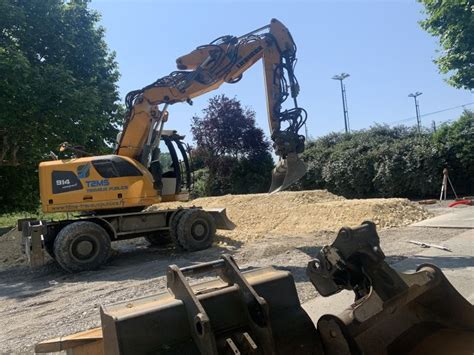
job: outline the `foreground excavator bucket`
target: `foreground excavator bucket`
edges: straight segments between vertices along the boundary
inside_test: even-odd
[[[275,193],[286,189],[305,175],[307,168],[305,163],[300,159],[296,153],[289,153],[286,159],[283,159],[278,162],[272,173],[272,181],[269,193]]]
[[[356,229],[342,228],[333,245],[324,247],[308,265],[306,271],[310,280],[321,295],[327,297],[345,289],[354,291],[355,302],[337,315],[327,314],[319,318],[316,327],[300,304],[291,273],[270,267],[241,272],[232,257],[224,255],[218,260],[182,268],[172,265],[167,270],[167,284],[168,292],[101,307],[102,326],[88,331],[44,342],[37,345],[35,351],[39,353],[67,350],[67,354],[210,354],[293,354],[350,355],[447,354],[472,355],[474,351],[474,307],[456,291],[439,269],[432,265],[421,265],[415,274],[398,273],[387,264],[373,223],[366,222]],[[190,285],[186,277],[216,272],[220,279]]]
[[[474,354],[474,307],[451,284],[440,269],[433,265],[425,264],[418,266],[417,272],[410,274],[395,271],[385,261],[385,256],[380,247],[379,240],[374,223],[366,222],[356,229],[342,228],[333,244],[322,248],[317,257],[308,263],[307,274],[318,292],[326,298],[344,289],[354,291],[355,303],[337,315],[324,315],[317,321],[317,329],[325,350],[324,354],[344,354],[387,355],[404,354],[417,355],[454,354],[461,355]]]

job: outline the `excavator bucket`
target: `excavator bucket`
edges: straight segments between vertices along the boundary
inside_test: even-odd
[[[278,162],[272,173],[272,182],[269,193],[275,193],[286,189],[301,178],[306,172],[307,168],[305,163],[300,159],[296,153],[289,153],[286,159],[283,159]]]
[[[218,260],[199,264],[179,269],[176,265],[169,266],[167,273],[167,292],[116,304],[101,307],[101,327],[64,337],[54,339],[37,344],[35,348],[36,354],[64,350],[70,355],[168,354],[212,355],[223,354],[291,354],[295,355],[322,354],[321,346],[313,323],[300,304],[292,275],[288,271],[278,270],[270,267],[242,272],[229,255],[224,255]],[[210,273],[216,273],[219,278],[191,286],[187,277]]]
[[[383,355],[408,354],[412,355],[437,354],[447,354],[470,355],[474,353],[474,306],[457,291],[438,267],[428,264],[421,264],[414,273],[409,274],[396,271],[385,260],[385,256],[381,248],[375,224],[371,222],[366,222],[356,228],[342,228],[333,244],[322,248],[316,258],[308,263],[307,274],[320,295],[328,297],[342,290],[353,290],[355,298],[355,302],[337,315],[327,314],[320,317],[317,323],[317,329],[326,354],[348,354]]]
[[[41,353],[64,350],[70,355],[185,354],[246,354],[277,355],[281,354],[350,355],[446,354],[469,355],[474,354],[474,308],[450,283],[436,266],[424,264],[413,274],[399,273],[386,262],[374,224],[366,221],[361,226],[353,229],[343,227],[332,245],[323,247],[308,264],[306,274],[321,296],[328,297],[342,290],[353,290],[356,301],[338,314],[324,314],[315,325],[300,303],[293,278],[289,272],[269,267],[241,272],[231,255],[222,255],[221,259],[181,268],[171,264],[167,271],[167,292],[101,307],[101,327],[37,344],[34,352]],[[218,278],[191,285],[188,278],[215,272]]]

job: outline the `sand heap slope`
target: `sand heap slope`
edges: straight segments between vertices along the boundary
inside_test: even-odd
[[[359,199],[349,200],[322,190],[312,190],[314,191],[282,192],[272,195],[266,194],[230,195],[201,198],[185,203],[164,203],[156,205],[152,209],[174,208],[178,206],[200,206],[206,208],[226,207],[228,216],[238,227],[233,231],[219,231],[219,234],[224,235],[236,240],[246,241],[256,239],[264,235],[282,235],[286,236],[312,234],[324,231],[336,231],[343,226],[356,226],[367,219],[376,223],[380,229],[407,225],[424,219],[430,216],[429,212],[406,199]]]
[[[26,263],[26,256],[22,252],[20,240],[21,240],[21,233],[16,230],[18,229],[12,229],[12,230],[0,236],[0,272],[7,268],[13,265],[20,265]]]

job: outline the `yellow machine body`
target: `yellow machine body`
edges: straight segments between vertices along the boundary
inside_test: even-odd
[[[68,212],[126,208],[152,205],[161,201],[158,191],[154,187],[154,181],[151,173],[138,162],[127,157],[112,155],[85,157],[67,160],[58,160],[43,162],[39,164],[40,193],[43,212]]]
[[[58,160],[41,163],[39,168],[41,201],[44,212],[63,212],[109,210],[152,205],[161,201],[186,200],[191,186],[190,165],[186,155],[186,149],[174,131],[164,131],[164,125],[168,120],[168,109],[171,104],[182,102],[191,103],[191,99],[216,89],[224,83],[236,83],[249,68],[259,60],[263,60],[270,134],[276,154],[279,160],[273,172],[270,192],[276,192],[287,188],[305,174],[307,168],[298,155],[304,151],[304,137],[298,133],[306,121],[306,111],[297,104],[299,86],[293,71],[296,61],[296,46],[288,29],[276,19],[272,19],[270,24],[239,37],[224,36],[177,59],[178,70],[139,90],[134,90],[126,95],[127,114],[114,155],[80,158],[66,161]],[[168,171],[162,166],[160,144],[163,140],[170,152],[173,162]],[[293,107],[283,107],[286,99],[291,97]],[[178,159],[174,144],[183,160]]]

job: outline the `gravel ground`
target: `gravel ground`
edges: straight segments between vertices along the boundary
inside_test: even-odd
[[[308,261],[315,255],[318,246],[331,243],[336,234],[329,232],[321,232],[313,235],[293,235],[286,237],[265,236],[254,242],[244,243],[232,240],[224,236],[219,236],[213,248],[189,254],[177,253],[173,248],[161,249],[148,247],[144,240],[138,239],[133,242],[119,242],[115,247],[117,251],[107,265],[96,271],[68,275],[52,262],[37,270],[29,270],[25,265],[15,265],[0,272],[0,353],[32,353],[34,345],[40,341],[88,329],[100,325],[99,308],[101,304],[107,304],[165,291],[165,271],[168,264],[188,265],[201,261],[209,261],[217,258],[223,253],[232,254],[242,269],[272,265],[279,268],[291,271],[295,279],[299,296],[302,303],[317,296],[313,286],[306,280],[305,268]],[[389,262],[394,263],[420,251],[420,247],[406,242],[410,239],[440,243],[464,231],[460,229],[435,229],[402,227],[379,231],[381,244]]]

